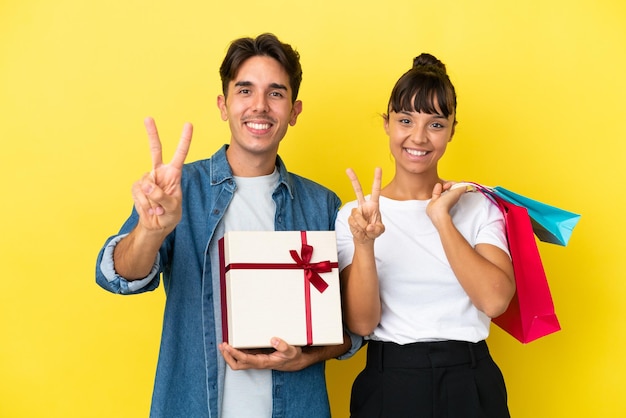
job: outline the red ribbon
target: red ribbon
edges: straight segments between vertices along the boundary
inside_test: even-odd
[[[300,255],[296,250],[290,250],[290,254],[296,263],[295,264],[285,263],[231,263],[225,267],[225,272],[231,269],[301,269],[304,271],[305,287],[305,303],[306,317],[307,345],[312,345],[312,323],[311,306],[310,285],[313,285],[322,294],[330,285],[318,274],[332,271],[332,268],[338,268],[338,262],[323,261],[314,263],[310,262],[313,253],[314,247],[307,244],[306,231],[300,231],[302,243]]]
[[[301,253],[302,257],[299,256],[296,250],[290,250],[290,254],[295,261],[297,265],[304,269],[305,279],[317,289],[321,294],[325,291],[329,284],[317,273],[331,272],[332,268],[330,261],[325,261],[314,263],[310,263],[313,251],[313,247],[304,243],[302,244]]]

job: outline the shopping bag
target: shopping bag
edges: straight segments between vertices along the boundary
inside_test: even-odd
[[[526,208],[530,217],[534,233],[541,241],[559,245],[566,246],[571,236],[573,229],[579,221],[581,215],[561,209],[557,207],[549,205],[513,192],[501,186],[497,186],[490,189],[502,199],[512,204]]]
[[[504,214],[507,238],[514,271],[516,286],[516,292],[507,309],[503,314],[496,318],[491,321],[524,344],[560,330],[560,325],[556,315],[552,298],[545,273],[536,242],[530,217],[526,208],[510,203],[488,189],[477,187],[480,191],[492,200]]]

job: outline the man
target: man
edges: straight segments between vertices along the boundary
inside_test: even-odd
[[[153,290],[158,286],[161,272],[167,296],[161,344],[151,408],[151,417],[325,417],[330,415],[324,372],[324,360],[353,353],[361,342],[346,335],[342,345],[323,347],[295,347],[276,337],[270,341],[275,350],[268,353],[237,350],[221,341],[218,241],[228,230],[332,230],[340,203],[336,195],[318,184],[288,172],[278,154],[279,145],[289,126],[294,126],[303,107],[297,96],[302,76],[298,53],[271,34],[262,34],[255,39],[243,38],[233,41],[220,68],[223,90],[217,101],[222,119],[230,124],[231,140],[209,159],[184,164],[192,136],[192,125],[186,124],[172,162],[163,165],[160,139],[153,119],[145,119],[154,168],[133,185],[134,209],[118,234],[108,239],[97,258],[96,281],[100,286],[115,293],[130,294]]]

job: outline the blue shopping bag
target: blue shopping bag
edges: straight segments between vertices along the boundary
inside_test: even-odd
[[[566,246],[569,240],[574,228],[580,219],[581,215],[558,208],[521,195],[511,191],[501,186],[491,187],[492,192],[504,200],[515,205],[523,207],[527,209],[529,214],[535,235],[542,241],[559,245]]]

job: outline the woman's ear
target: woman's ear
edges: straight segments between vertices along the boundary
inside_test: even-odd
[[[387,135],[389,135],[389,115],[387,114],[382,114],[383,121],[384,125],[384,129]]]
[[[451,142],[453,137],[455,133],[456,126],[458,122],[456,119],[453,124],[450,137],[448,141],[449,142]]]

